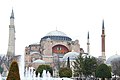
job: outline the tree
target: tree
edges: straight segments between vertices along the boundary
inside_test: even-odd
[[[18,64],[16,61],[13,61],[11,64],[8,75],[6,80],[20,80],[20,77]]]
[[[83,73],[83,66],[84,68],[83,63],[83,59],[84,59],[82,55],[79,55],[77,59],[76,57],[76,61],[75,59],[73,67],[74,69],[74,76],[78,76],[81,77]]]
[[[64,68],[60,68],[59,72],[59,76],[62,77],[68,77],[68,78],[72,77],[72,70],[70,68],[66,67]]]
[[[0,72],[2,75],[3,69],[0,65]]]
[[[92,75],[94,76],[97,66],[97,61],[95,57],[90,56],[86,56],[84,59],[83,64],[84,68],[83,66],[83,72],[84,76],[89,77]]]
[[[105,78],[111,78],[111,71],[109,67],[105,64],[102,64],[98,66],[96,70],[96,73],[95,74],[97,78],[102,78],[102,80],[105,80]]]
[[[70,68],[70,60],[68,56],[67,63],[67,67]]]
[[[48,65],[39,65],[39,66],[36,71],[36,76],[37,76],[39,72],[40,74],[40,78],[42,76],[43,70],[49,71],[51,75],[53,75],[53,71],[51,67]]]
[[[88,77],[92,75],[94,76],[96,68],[97,68],[97,62],[96,58],[89,56],[83,57],[81,54],[74,62],[74,66],[73,64],[75,74],[79,75],[81,78],[81,75],[85,75],[83,76]]]

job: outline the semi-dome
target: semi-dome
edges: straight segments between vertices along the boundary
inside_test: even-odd
[[[111,64],[112,61],[116,59],[116,60],[119,59],[120,59],[120,55],[116,54],[112,56],[107,59],[106,64]]]
[[[36,54],[40,54],[40,52],[34,51],[29,53],[31,54],[30,55]]]
[[[32,62],[34,63],[43,64],[47,64],[46,63],[44,60],[38,59],[34,61]]]
[[[51,40],[49,39],[54,40],[61,40],[65,41],[69,41],[73,40],[69,37],[63,32],[56,30],[54,31],[50,31],[52,32],[46,33],[48,34],[41,39],[42,40]]]
[[[67,61],[67,60],[69,56],[70,61],[73,60],[75,60],[79,55],[79,53],[75,52],[70,52],[66,53],[63,57],[63,61]]]

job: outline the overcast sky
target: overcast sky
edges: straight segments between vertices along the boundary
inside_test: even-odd
[[[119,0],[0,0],[0,48],[0,52],[1,54],[5,54],[7,53],[8,43],[8,35],[9,31],[10,15],[13,7],[15,17],[15,21],[16,39],[16,54],[24,54],[25,45],[26,46],[30,45],[28,44],[38,43],[42,37],[46,35],[48,32],[56,30],[56,26],[58,30],[63,32],[66,34],[74,40],[78,39],[80,44],[80,47],[87,51],[87,44],[86,46],[87,40],[87,33],[89,30],[90,36],[90,54],[96,57],[101,56],[101,46],[102,20],[104,19],[105,28],[106,40],[106,54],[107,58],[110,56],[120,52],[120,46],[119,48],[120,43],[120,39],[119,37],[120,31],[119,26],[120,28],[120,4]]]

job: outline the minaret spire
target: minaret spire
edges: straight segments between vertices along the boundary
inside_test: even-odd
[[[104,20],[103,18],[102,25],[102,30],[104,30]]]
[[[89,36],[89,32],[88,30],[87,41],[87,50],[88,56],[90,53],[90,47]]]
[[[10,20],[10,25],[14,25],[14,13],[13,8],[11,13]]]
[[[15,32],[14,19],[14,15],[13,8],[11,14],[10,19],[9,32],[9,38],[8,47],[7,56],[10,58],[14,56],[15,56]]]
[[[102,44],[101,49],[102,47],[102,57],[104,61],[106,61],[105,50],[105,32],[104,23],[104,19],[102,22],[102,35],[101,36]]]
[[[104,19],[102,22],[102,34],[105,34],[104,22]]]
[[[10,19],[13,18],[14,20],[14,13],[13,8],[11,14]]]
[[[87,39],[89,39],[89,32],[88,30],[88,35]]]

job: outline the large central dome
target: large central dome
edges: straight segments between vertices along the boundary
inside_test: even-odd
[[[64,33],[60,31],[56,30],[54,31],[50,31],[52,32],[46,33],[48,34],[41,39],[42,40],[50,39],[53,40],[61,40],[65,41],[69,41],[73,40]]]
[[[66,34],[60,31],[57,30],[49,32],[46,36],[68,36]]]

